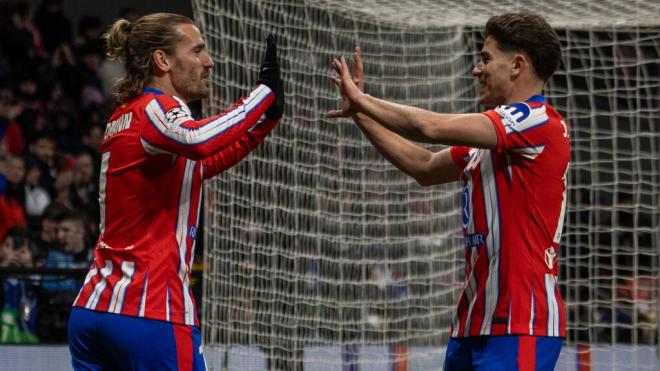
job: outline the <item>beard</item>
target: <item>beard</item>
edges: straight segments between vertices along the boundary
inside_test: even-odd
[[[210,70],[204,70],[200,73],[191,68],[189,69],[184,68],[180,62],[177,62],[173,69],[172,82],[175,89],[178,93],[182,95],[181,98],[188,102],[191,101],[207,98],[210,94],[210,88],[206,80],[210,75]]]

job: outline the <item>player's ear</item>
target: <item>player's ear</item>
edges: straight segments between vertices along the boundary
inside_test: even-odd
[[[172,66],[170,61],[167,55],[163,50],[157,49],[152,54],[152,59],[154,68],[156,73],[161,72],[168,72]]]
[[[511,73],[512,77],[516,77],[520,75],[524,68],[528,63],[528,62],[527,58],[522,54],[518,54],[518,52],[516,55],[515,53],[511,62]]]

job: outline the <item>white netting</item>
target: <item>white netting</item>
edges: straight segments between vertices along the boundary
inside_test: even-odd
[[[351,121],[328,121],[323,114],[340,103],[329,78],[331,57],[350,54],[355,45],[362,46],[368,90],[372,95],[441,112],[477,112],[476,85],[471,73],[480,48],[482,27],[490,15],[507,11],[527,10],[542,13],[559,32],[564,54],[564,66],[549,83],[546,95],[571,125],[572,154],[569,181],[570,195],[562,244],[560,278],[569,320],[569,345],[582,344],[616,350],[591,356],[593,366],[652,370],[657,366],[637,354],[640,346],[658,347],[658,237],[660,114],[660,4],[657,0],[639,1],[403,1],[353,0],[264,1],[194,0],[195,16],[216,63],[211,98],[205,105],[205,113],[218,112],[246,92],[255,83],[267,33],[277,34],[287,99],[285,119],[258,150],[207,187],[205,209],[204,337],[206,344],[227,350],[231,357],[219,357],[232,369],[278,369],[337,370],[359,365],[361,370],[386,370],[392,364],[418,370],[440,369],[457,292],[462,284],[464,261],[458,213],[457,185],[423,188],[382,159]],[[575,368],[575,348],[567,347],[563,356]]]

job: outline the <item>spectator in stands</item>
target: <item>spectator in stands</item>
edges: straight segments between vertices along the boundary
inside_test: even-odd
[[[65,206],[56,202],[52,202],[43,212],[41,221],[41,225],[38,231],[38,237],[32,240],[34,245],[32,249],[34,255],[34,259],[37,266],[42,266],[48,255],[49,251],[58,247],[58,226],[65,214],[69,213],[69,209]]]
[[[29,152],[28,156],[30,160],[34,161],[41,171],[40,185],[52,195],[54,190],[54,184],[58,171],[57,172],[56,160],[57,150],[55,138],[50,132],[42,132],[37,135],[30,143],[28,147]]]
[[[9,61],[9,65],[14,74],[24,76],[28,75],[34,70],[43,51],[39,32],[32,22],[28,4],[25,2],[17,2],[9,6],[10,17],[0,25],[0,30],[2,33],[2,38],[0,38],[0,44]]]
[[[66,43],[70,44],[72,40],[72,28],[70,20],[63,14],[62,0],[43,0],[35,15],[35,22],[43,37],[42,38],[45,49],[48,53],[52,54],[57,47]]]
[[[82,284],[82,276],[72,277],[71,273],[67,275],[58,275],[44,276],[41,283],[42,290],[40,300],[44,307],[50,308],[47,312],[42,310],[39,319],[39,336],[43,341],[54,342],[66,342],[67,323],[71,308],[71,303],[75,298]],[[82,215],[75,211],[69,210],[63,214],[57,224],[56,241],[56,246],[49,249],[47,257],[43,265],[44,268],[74,269],[79,268],[84,269],[88,267],[91,261],[91,250],[86,240],[86,232]]]
[[[0,195],[0,237],[11,227],[16,225],[25,226],[27,225],[25,210],[25,190],[24,186],[25,170],[25,161],[22,157],[10,156],[6,160],[2,176],[6,179],[6,188],[4,194]]]
[[[73,207],[83,213],[87,224],[86,229],[93,232],[93,236],[97,234],[100,212],[98,197],[99,192],[98,183],[98,176],[96,176],[94,159],[90,153],[82,152],[77,156],[73,170],[73,177],[70,189],[71,203]]]
[[[32,160],[27,160],[26,163],[25,188],[25,208],[28,224],[29,225],[36,225],[47,206],[51,203],[51,197],[47,191],[40,185],[41,171],[36,162]]]
[[[2,285],[3,293],[2,297],[3,301],[0,325],[0,343],[37,343],[39,340],[36,334],[37,302],[36,288],[31,279],[17,278],[2,278]],[[27,230],[22,227],[11,227],[4,236],[0,250],[2,254],[1,267],[29,267],[33,265]]]

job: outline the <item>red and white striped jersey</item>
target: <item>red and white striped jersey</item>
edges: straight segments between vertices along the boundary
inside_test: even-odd
[[[562,231],[566,201],[566,177],[570,154],[568,129],[565,120],[540,96],[535,96],[527,101],[498,107],[485,113],[490,119],[497,133],[498,144],[495,150],[451,146],[450,153],[455,164],[463,169],[462,218],[466,251],[466,280],[452,324],[451,337],[510,334],[565,337],[565,316],[563,302],[557,284],[558,265],[557,256]]]
[[[111,116],[107,125],[103,144],[99,194],[101,213],[100,236],[94,251],[94,260],[73,306],[99,311],[166,321],[188,325],[199,325],[190,284],[190,274],[193,260],[201,200],[202,182],[237,163],[259,144],[279,121],[266,119],[264,113],[274,100],[274,94],[266,85],[258,85],[249,95],[221,114],[198,121],[194,120],[187,105],[177,97],[164,94],[156,89],[146,89],[143,95],[117,108]]]

